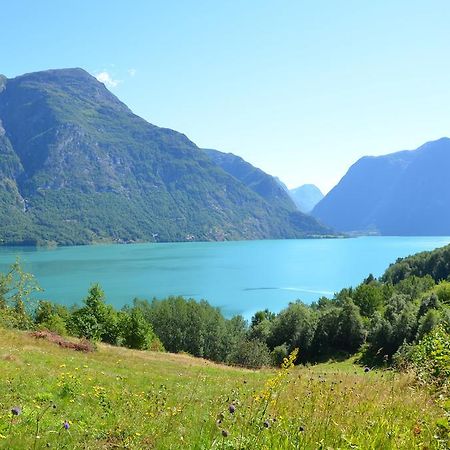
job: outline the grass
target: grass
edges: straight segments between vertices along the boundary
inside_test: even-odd
[[[35,339],[25,333],[0,329],[0,448],[11,449],[46,448],[69,449],[102,449],[119,448],[142,449],[176,449],[183,448],[206,449],[416,449],[446,448],[435,437],[435,424],[441,413],[430,393],[416,385],[410,375],[384,371],[365,372],[351,360],[314,366],[255,371],[226,367],[188,356],[135,351],[101,345],[92,353],[81,353],[58,347],[53,343]],[[11,415],[11,408],[21,407],[20,415]],[[65,421],[69,422],[69,430],[63,427]]]

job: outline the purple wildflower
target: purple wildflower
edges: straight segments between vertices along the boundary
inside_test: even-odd
[[[228,409],[231,414],[233,414],[235,412],[236,408],[234,404],[230,404]]]
[[[22,411],[20,407],[16,406],[11,409],[11,411],[12,415],[16,416],[20,415]]]
[[[64,421],[63,427],[66,431],[67,430],[70,428],[70,425],[68,421]]]

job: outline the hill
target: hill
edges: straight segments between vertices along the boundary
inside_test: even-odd
[[[383,280],[395,284],[399,283],[409,277],[422,277],[429,276],[437,283],[443,280],[450,280],[450,245],[449,245],[430,251],[421,252],[404,258],[399,258],[395,263],[390,265],[383,275]]]
[[[288,194],[282,186],[277,178],[266,173],[260,169],[253,166],[242,158],[231,153],[224,153],[216,150],[208,149],[204,149],[207,155],[219,166],[225,171],[241,182],[250,189],[262,197],[271,204],[276,204],[290,211],[295,211],[294,205]]]
[[[211,149],[202,150],[210,157],[213,162],[219,166],[225,171],[261,197],[272,206],[278,208],[280,212],[283,211],[287,212],[290,221],[297,223],[300,227],[310,231],[312,235],[314,228],[319,225],[313,218],[302,211],[298,211],[294,201],[291,197],[290,193],[280,180],[255,167],[240,157],[231,153],[226,153]],[[335,233],[329,228],[321,224],[321,234],[331,234]]]
[[[324,196],[318,187],[313,184],[306,184],[290,190],[290,194],[293,200],[300,211],[306,213],[310,213],[317,204],[322,200]]]
[[[336,187],[332,189],[314,209],[312,213],[318,219],[340,231],[349,232],[371,232],[387,235],[450,235],[450,179],[447,173],[450,166],[450,139],[443,138],[436,141],[429,142],[415,150],[399,152],[377,157],[363,157],[352,166]]]
[[[296,213],[290,208],[279,203],[271,203],[221,168],[184,135],[175,131],[154,126],[136,115],[93,77],[81,69],[61,69],[28,74],[11,79],[0,78],[0,242],[7,244],[83,244],[95,242],[168,241],[279,238],[294,238],[326,233],[326,229],[313,219]]]
[[[368,373],[350,362],[327,363],[308,368],[288,368],[277,371],[252,371],[221,366],[188,356],[128,350],[100,344],[93,353],[75,352],[21,332],[0,329],[0,350],[2,369],[0,373],[1,404],[0,423],[0,449],[46,448],[97,449],[128,448],[132,449],[217,448],[285,449],[292,448],[316,449],[319,441],[324,448],[407,449],[422,447],[437,448],[434,424],[440,412],[427,391],[412,384],[408,375],[395,375],[387,371],[372,371]]]

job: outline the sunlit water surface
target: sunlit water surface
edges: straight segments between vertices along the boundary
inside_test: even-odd
[[[380,276],[388,265],[400,257],[446,245],[450,242],[450,237],[361,237],[350,239],[322,239],[184,243],[79,246],[50,249],[15,247],[0,247],[0,271],[5,271],[18,255],[27,270],[34,273],[41,286],[45,289],[42,297],[67,305],[81,302],[91,284],[98,281],[105,290],[108,302],[118,307],[132,302],[133,298],[161,298],[170,295],[180,295],[197,299],[206,299],[212,304],[221,308],[225,315],[243,314],[247,319],[257,310],[268,308],[275,313],[297,298],[309,303],[323,296],[331,296],[341,288],[360,283],[369,273]]]

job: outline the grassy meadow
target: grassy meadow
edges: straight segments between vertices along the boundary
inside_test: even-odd
[[[142,449],[365,449],[423,449],[446,448],[446,443],[438,437],[436,423],[442,415],[439,399],[417,384],[411,376],[387,370],[366,370],[351,360],[326,363],[308,367],[293,367],[288,360],[283,368],[254,371],[223,366],[190,356],[132,350],[99,344],[95,352],[83,353],[61,347],[45,340],[35,338],[24,332],[0,329],[0,449],[108,449],[119,448]]]

